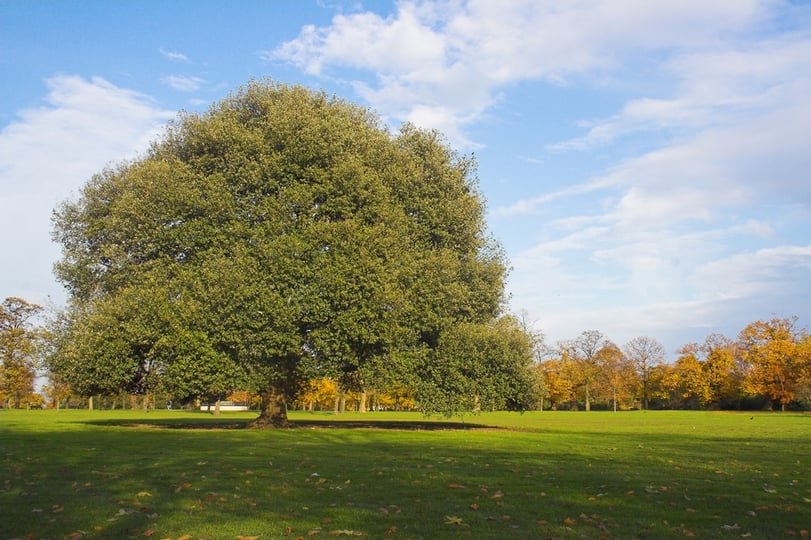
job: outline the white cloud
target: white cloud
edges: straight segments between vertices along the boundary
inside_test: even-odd
[[[206,81],[201,78],[193,76],[177,75],[163,76],[161,80],[164,84],[177,91],[186,92],[192,92],[198,90]]]
[[[584,121],[587,133],[580,137],[550,145],[549,150],[582,150],[609,143],[620,137],[639,132],[666,130],[673,133],[725,124],[731,120],[740,122],[746,119],[792,103],[806,103],[809,83],[807,74],[811,72],[811,40],[808,36],[791,34],[780,39],[768,38],[744,43],[734,42],[714,46],[706,50],[691,50],[685,53],[677,52],[665,64],[663,75],[672,79],[673,96],[666,98],[636,97],[627,101],[619,112],[607,119]]]
[[[147,148],[173,113],[159,109],[150,99],[142,94],[116,86],[100,78],[88,80],[74,76],[56,76],[47,81],[49,91],[43,106],[19,111],[17,120],[5,126],[0,133],[0,221],[0,230],[7,231],[2,237],[0,249],[7,263],[3,281],[5,296],[16,295],[35,301],[44,301],[43,294],[62,295],[49,272],[58,254],[57,247],[49,243],[51,212],[58,203],[72,195],[95,173],[111,162],[134,156]],[[42,291],[41,283],[54,283],[50,291]],[[51,250],[32,250],[31,246],[51,246]]]
[[[164,48],[160,48],[159,51],[164,57],[171,61],[178,62],[182,62],[186,63],[190,62],[189,58],[184,54],[178,52],[166,50]]]
[[[792,291],[801,290],[811,281],[811,245],[799,246],[781,245],[750,252],[737,253],[729,257],[709,262],[697,269],[693,278],[700,290],[703,297],[709,300],[731,298],[784,295]]]
[[[545,80],[560,83],[574,76],[622,69],[626,62],[652,52],[674,49],[691,49],[714,42],[721,36],[735,34],[767,16],[769,4],[754,0],[727,0],[708,3],[700,0],[623,0],[614,2],[580,1],[563,5],[532,0],[501,2],[472,0],[448,2],[401,1],[395,15],[385,18],[366,12],[336,16],[328,27],[305,26],[298,37],[263,55],[267,59],[288,61],[317,76],[336,68],[351,68],[374,74],[374,82],[362,85],[362,94],[382,114],[399,120],[414,119],[424,122],[426,127],[440,128],[463,139],[463,127],[479,119],[495,102],[500,88],[523,80]]]

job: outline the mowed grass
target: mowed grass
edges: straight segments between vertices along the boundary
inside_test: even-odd
[[[397,539],[500,538],[805,538],[811,528],[811,415],[771,413],[653,412],[574,412],[495,413],[450,420],[425,418],[415,413],[323,414],[291,413],[299,428],[283,430],[244,429],[253,414],[225,414],[221,417],[178,411],[0,411],[0,538],[151,538],[155,539],[324,538],[360,536]]]

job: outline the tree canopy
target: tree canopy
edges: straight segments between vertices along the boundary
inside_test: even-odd
[[[33,392],[37,366],[39,358],[37,347],[41,337],[40,329],[33,327],[32,320],[42,311],[42,307],[17,297],[7,297],[0,305],[0,396],[7,406],[18,408],[24,405],[24,400]]]
[[[267,81],[253,81],[202,114],[182,114],[142,158],[100,171],[84,187],[78,199],[64,202],[54,213],[54,237],[64,250],[55,272],[70,293],[72,307],[50,367],[86,393],[120,390],[144,392],[160,384],[185,397],[219,396],[239,386],[255,385],[263,393],[265,421],[285,422],[284,403],[294,397],[306,381],[327,375],[352,388],[412,377],[418,366],[442,359],[437,347],[459,324],[491,324],[503,308],[504,257],[498,244],[487,236],[474,159],[453,152],[438,133],[406,125],[392,135],[370,111],[326,94]]]

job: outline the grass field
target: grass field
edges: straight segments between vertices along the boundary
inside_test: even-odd
[[[806,538],[811,527],[811,415],[770,413],[750,414],[695,412],[490,413],[444,423],[414,413],[324,414],[292,413],[297,429],[270,431],[243,429],[252,414],[233,413],[216,418],[204,414],[175,411],[5,411],[0,411],[0,540],[32,538],[244,539],[365,537],[398,539],[491,538],[543,539],[552,538]]]

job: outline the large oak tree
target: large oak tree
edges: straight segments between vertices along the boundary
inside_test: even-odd
[[[71,318],[51,365],[86,393],[119,390],[146,392],[159,383],[184,396],[219,396],[237,385],[258,384],[264,399],[262,422],[285,423],[285,402],[293,398],[306,380],[327,376],[356,389],[413,376],[415,368],[442,357],[434,352],[446,333],[461,324],[490,324],[502,311],[505,265],[500,247],[487,237],[473,159],[453,152],[438,134],[408,125],[392,135],[369,110],[306,88],[262,81],[250,83],[203,114],[182,114],[142,158],[101,171],[87,183],[78,198],[60,205],[54,216],[54,235],[64,254],[55,271],[71,295]]]

